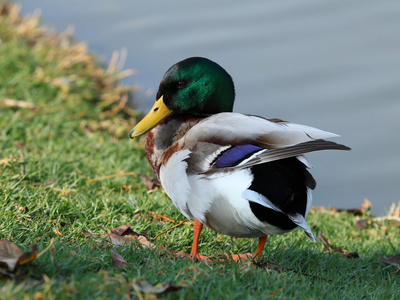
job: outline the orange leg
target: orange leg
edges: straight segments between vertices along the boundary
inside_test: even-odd
[[[200,234],[203,227],[202,223],[196,219],[195,220],[194,225],[194,229],[193,242],[191,251],[190,255],[187,254],[180,251],[170,251],[173,253],[182,258],[187,258],[195,260],[195,261],[204,260],[210,261],[207,256],[205,256],[199,255],[198,248]]]
[[[227,254],[225,254],[228,259],[232,259],[237,262],[241,261],[245,261],[249,259],[253,258],[257,261],[261,259],[262,253],[266,243],[268,236],[264,236],[259,238],[258,246],[254,254],[248,253],[234,255],[230,256]],[[200,234],[203,227],[202,223],[196,219],[194,223],[194,229],[193,242],[191,252],[188,259],[194,259],[195,261],[204,260],[208,260],[208,257],[206,256],[199,255],[198,248]],[[182,258],[187,257],[187,254],[179,251],[172,251]],[[223,259],[220,261],[224,261]]]
[[[261,259],[262,253],[266,243],[268,236],[263,236],[265,237],[260,237],[259,240],[257,248],[253,256],[255,260],[259,261]]]
[[[209,259],[205,256],[200,256],[198,250],[198,246],[200,234],[203,227],[203,224],[199,221],[196,219],[194,223],[194,231],[193,242],[191,252],[189,258],[189,259],[193,259],[197,261],[200,260],[204,260]]]
[[[226,255],[227,257],[232,259],[236,262],[250,260],[248,259],[254,258],[254,260],[259,261],[261,258],[263,250],[265,246],[266,241],[268,236],[263,236],[265,237],[260,237],[259,240],[257,248],[254,254],[249,253],[237,254],[230,256],[227,253]]]

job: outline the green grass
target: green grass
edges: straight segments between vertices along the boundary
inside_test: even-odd
[[[97,60],[69,39],[47,34],[31,20],[13,18],[0,9],[0,117],[0,238],[10,240],[26,251],[33,244],[38,244],[39,253],[54,239],[54,263],[49,250],[36,260],[19,267],[12,278],[0,275],[0,299],[125,299],[130,297],[151,299],[155,296],[136,291],[132,283],[140,279],[154,283],[167,283],[183,286],[180,290],[156,296],[163,299],[264,299],[268,297],[287,299],[400,299],[400,274],[397,268],[378,261],[378,256],[388,256],[400,253],[400,224],[389,221],[373,221],[369,214],[357,218],[351,214],[316,210],[309,215],[308,222],[316,235],[323,232],[333,247],[358,252],[360,259],[350,259],[337,253],[329,254],[319,242],[312,244],[300,229],[283,236],[270,236],[262,260],[276,265],[260,267],[250,262],[243,263],[217,262],[213,264],[197,263],[176,258],[165,249],[190,252],[192,227],[185,224],[163,234],[155,241],[156,249],[99,244],[83,235],[82,230],[98,233],[121,225],[130,224],[132,229],[138,232],[146,231],[150,239],[175,224],[155,218],[150,212],[156,212],[177,221],[185,220],[160,189],[148,193],[139,175],[122,175],[95,181],[89,179],[128,172],[153,176],[145,158],[143,140],[131,141],[128,137],[129,129],[135,124],[135,113],[128,109],[117,112],[118,102],[128,90],[117,82],[118,74],[107,72],[98,64]],[[201,235],[200,254],[211,256],[223,252],[233,253],[254,252],[257,242],[250,239],[234,239],[205,229]],[[110,249],[115,249],[131,266],[122,270],[112,265]],[[4,99],[21,100],[35,104],[36,109],[5,105]],[[355,224],[359,218],[371,219],[371,224],[362,229],[356,229]],[[16,29],[27,28],[24,33]],[[63,236],[56,235],[57,229]]]

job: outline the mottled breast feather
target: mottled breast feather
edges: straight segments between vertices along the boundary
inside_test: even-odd
[[[161,166],[166,164],[168,160],[174,153],[183,149],[185,145],[182,138],[187,132],[193,126],[203,119],[202,117],[184,116],[176,116],[173,118],[167,118],[161,122],[147,134],[146,147],[147,158],[152,169],[159,180],[159,174]]]

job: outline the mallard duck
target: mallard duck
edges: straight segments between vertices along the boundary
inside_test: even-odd
[[[235,260],[251,258],[260,259],[269,234],[285,234],[299,226],[311,240],[315,239],[305,219],[310,209],[312,201],[311,191],[315,188],[316,182],[308,170],[310,166],[304,155],[310,152],[329,149],[346,150],[351,148],[324,139],[338,136],[332,133],[276,119],[268,119],[263,117],[232,112],[235,96],[234,84],[230,75],[218,64],[206,58],[193,57],[181,61],[170,67],[161,80],[154,104],[150,111],[134,128],[130,133],[130,137],[134,138],[147,133],[146,148],[147,158],[154,173],[160,181],[166,193],[180,212],[188,219],[194,219],[194,237],[192,249],[189,257],[196,260],[207,259],[198,253],[198,241],[203,225],[217,232],[234,237],[259,238],[258,246],[254,254],[234,255]]]

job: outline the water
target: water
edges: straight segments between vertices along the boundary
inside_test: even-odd
[[[316,0],[288,1],[191,1],[122,1],[90,0],[82,1],[22,0],[23,12],[30,12],[37,8],[42,11],[44,22],[52,24],[61,32],[73,23],[78,41],[86,41],[94,52],[109,59],[113,51],[125,47],[129,50],[125,67],[137,69],[138,74],[125,82],[141,87],[137,102],[139,108],[146,111],[151,107],[160,80],[167,69],[176,62],[191,56],[203,56],[218,62],[231,74],[235,82],[237,95],[234,111],[284,119],[341,134],[337,141],[354,148],[351,152],[335,151],[316,153],[307,156],[315,167],[311,170],[318,183],[314,196],[314,204],[344,208],[358,207],[365,197],[373,203],[373,214],[383,214],[392,203],[400,201],[400,98],[400,3],[396,1],[320,1]]]

